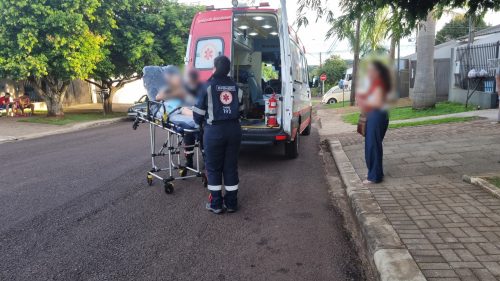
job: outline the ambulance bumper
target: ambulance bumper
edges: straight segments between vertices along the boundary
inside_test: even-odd
[[[289,140],[289,136],[281,129],[269,129],[242,129],[242,145],[273,145]]]

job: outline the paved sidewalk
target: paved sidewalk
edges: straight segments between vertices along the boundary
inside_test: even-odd
[[[36,138],[51,135],[65,133],[80,130],[91,127],[109,124],[121,121],[124,117],[99,120],[84,122],[79,122],[61,126],[48,124],[37,123],[17,122],[19,119],[25,117],[12,117],[2,116],[0,119],[0,143],[5,142],[27,139]],[[89,113],[102,112],[102,104],[80,104],[64,108],[65,113]],[[132,104],[113,104],[113,108],[114,112],[126,112],[131,105]]]
[[[56,125],[21,122],[17,122],[20,118],[0,117],[0,143],[28,139],[37,138],[52,135],[72,132],[92,127],[110,124],[122,121],[126,117],[113,118],[93,121],[76,123],[60,126]]]
[[[392,124],[423,121],[431,120],[435,120],[453,117],[479,117],[487,119],[493,121],[497,121],[498,119],[498,109],[489,109],[485,110],[477,110],[465,112],[450,114],[424,117],[411,119],[401,120],[396,120],[389,122]]]
[[[388,220],[424,275],[429,280],[500,280],[500,200],[479,187],[462,182],[462,174],[474,175],[500,171],[500,124],[485,120],[462,123],[454,123],[389,130],[384,144],[385,154],[384,161],[386,178],[383,184],[372,186],[368,188]],[[354,132],[336,132],[334,128],[343,126],[340,120],[319,110],[318,115],[323,116],[321,123],[324,129],[320,131],[323,138],[332,141],[339,141],[355,172],[363,180],[366,176],[363,139]]]

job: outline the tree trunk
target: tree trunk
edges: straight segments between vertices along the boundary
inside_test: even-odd
[[[361,16],[357,19],[356,23],[355,38],[354,55],[353,68],[351,85],[350,104],[352,106],[354,106],[355,102],[356,87],[358,70],[359,61],[360,45],[360,34]]]
[[[24,95],[25,93],[25,80],[18,80],[20,81],[16,81],[16,87],[18,91],[17,94],[19,97]]]
[[[64,116],[63,105],[64,98],[69,85],[71,81],[60,81],[54,78],[50,77],[39,78],[33,77],[29,77],[27,81],[45,101],[47,108],[47,117]]]
[[[65,93],[52,93],[43,97],[46,103],[47,107],[47,116],[50,117],[60,117],[64,116],[63,106],[64,96]]]
[[[430,12],[427,17],[426,21],[421,22],[417,39],[417,43],[418,47],[417,52],[417,65],[414,88],[412,99],[414,109],[421,109],[434,107],[436,103],[436,93],[434,73],[434,54],[435,34],[436,22],[434,18],[433,12]]]
[[[116,93],[119,89],[118,87],[114,86],[109,86],[108,84],[107,91],[108,89],[108,94],[104,101],[103,100],[103,105],[104,113],[107,114],[113,113],[113,100]]]
[[[397,39],[395,35],[396,34],[392,34],[390,44],[390,61],[392,66],[395,61],[396,51],[396,43]]]

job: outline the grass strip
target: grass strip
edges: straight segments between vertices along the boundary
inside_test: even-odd
[[[67,113],[61,117],[50,117],[39,115],[41,113],[37,112],[37,115],[28,118],[18,120],[18,122],[33,123],[55,125],[60,126],[75,123],[86,122],[121,117],[125,117],[125,113],[112,113],[105,116],[101,113],[93,112],[95,113]]]

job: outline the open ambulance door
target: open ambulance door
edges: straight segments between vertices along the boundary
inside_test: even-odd
[[[279,18],[279,28],[281,51],[281,64],[282,86],[282,91],[281,91],[283,100],[282,102],[283,106],[282,111],[282,122],[284,132],[288,134],[292,140],[296,137],[292,134],[293,128],[292,129],[293,107],[293,88],[292,65],[292,60],[290,46],[290,38],[288,21],[286,4],[286,0],[281,0],[281,7],[278,12]]]

